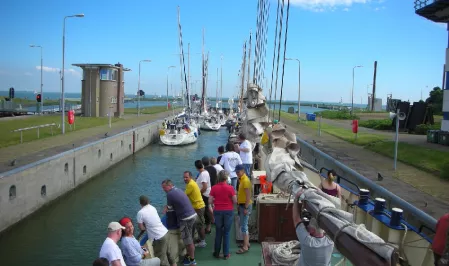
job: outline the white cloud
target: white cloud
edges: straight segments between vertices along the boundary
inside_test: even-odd
[[[347,7],[343,9],[343,11],[348,12],[349,11],[349,7],[348,9]]]
[[[32,76],[33,74],[29,72],[25,72],[24,75],[28,76]]]
[[[348,7],[354,4],[365,4],[371,2],[371,0],[291,0],[291,4],[296,5],[303,8],[312,10],[322,12],[321,9],[322,10],[339,6],[346,6]]]
[[[60,71],[60,69],[59,68],[55,68],[51,67],[43,66],[42,69],[45,72],[52,72],[59,73]],[[75,70],[76,69],[69,68],[71,69],[65,69],[65,73],[69,73],[75,76],[81,76],[81,73]],[[41,70],[41,68],[40,66],[36,66],[37,71],[38,70]]]

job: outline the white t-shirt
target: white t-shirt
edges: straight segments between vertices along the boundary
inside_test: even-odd
[[[126,266],[126,265],[123,258],[122,253],[120,249],[116,243],[110,238],[108,236],[104,242],[101,248],[99,255],[100,259],[102,257],[108,259],[110,266],[112,261],[120,260],[122,266]]]
[[[224,170],[222,166],[220,164],[216,164],[212,166],[217,170],[217,176],[219,172],[223,170]]]
[[[152,206],[149,204],[145,206],[137,213],[137,221],[138,223],[142,223],[145,225],[147,234],[150,239],[157,240],[161,239],[168,231],[164,225],[163,225],[159,216],[156,209]]]
[[[245,140],[240,144],[239,148],[247,148],[251,151],[248,152],[240,151],[240,156],[243,164],[253,164],[252,151],[252,147],[251,143],[247,140]]]
[[[240,155],[235,152],[231,151],[223,154],[219,163],[224,167],[224,169],[230,173],[231,178],[236,178],[237,176],[235,172],[235,167],[240,164],[242,164],[242,161]]]
[[[211,188],[210,176],[208,172],[209,171],[203,170],[199,175],[196,181],[196,182],[200,189],[200,191],[203,186],[203,182],[207,183],[207,187],[206,191],[201,194],[206,197],[209,197],[209,195]]]

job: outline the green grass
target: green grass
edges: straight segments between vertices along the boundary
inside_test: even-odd
[[[368,128],[379,130],[389,130],[393,129],[392,124],[392,120],[388,119],[383,119],[381,120],[371,120],[361,121],[359,122],[359,126],[363,127]]]
[[[440,151],[406,143],[398,143],[398,160],[404,163],[408,164],[424,171],[427,171],[439,175],[444,179],[448,180],[449,170],[447,166],[449,163],[449,152]],[[371,145],[367,145],[366,148],[370,150],[388,157],[394,158],[394,142],[390,141],[383,142],[378,142]]]
[[[20,132],[10,132],[17,129],[41,125],[54,123],[58,126],[53,127],[53,135],[59,135],[62,130],[57,128],[61,123],[61,115],[46,115],[44,116],[37,116],[17,117],[13,119],[4,119],[0,120],[0,148],[2,148],[13,145],[20,144]],[[75,117],[75,130],[73,130],[73,125],[71,130],[66,118],[65,121],[65,129],[67,134],[70,134],[72,131],[78,131],[83,129],[95,127],[108,124],[109,122],[108,118],[84,117]],[[32,130],[23,131],[23,142],[29,142],[37,139],[37,129],[30,129]],[[52,136],[50,126],[45,128],[39,128],[39,139],[50,137]],[[111,118],[113,123],[122,119],[117,118]]]
[[[154,106],[150,107],[145,107],[140,109],[140,113],[143,114],[152,114],[159,113],[167,111],[167,107],[165,106]],[[125,108],[124,112],[126,113],[124,114],[137,114],[137,108]],[[176,107],[175,110],[181,109],[181,107]],[[170,110],[172,110],[171,107]]]
[[[346,120],[359,119],[359,117],[355,114],[351,115],[349,111],[347,110],[343,110],[335,111],[327,110],[325,111],[318,112],[315,114],[320,114],[323,118],[341,120]]]
[[[27,99],[17,98],[13,98],[13,102],[19,104],[21,104],[23,107],[28,106],[35,106],[38,104],[36,100],[37,99]],[[44,106],[46,106],[59,105],[60,101],[58,100],[48,100],[44,99]],[[81,104],[81,101],[70,101],[66,100],[65,103],[68,104]],[[4,100],[7,97],[3,96],[0,96],[0,101]]]

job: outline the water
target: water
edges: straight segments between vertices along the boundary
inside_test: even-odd
[[[166,201],[165,194],[162,190],[160,184],[166,178],[172,179],[176,185],[184,189],[184,185],[182,177],[183,171],[189,170],[195,173],[194,166],[194,161],[205,156],[216,156],[217,147],[226,143],[228,135],[224,127],[218,132],[202,132],[198,142],[192,145],[180,147],[170,147],[157,144],[149,146],[104,172],[54,203],[38,211],[33,215],[15,226],[0,236],[0,264],[5,266],[14,265],[28,266],[41,265],[91,265],[92,261],[97,257],[101,246],[106,236],[106,229],[109,222],[118,220],[124,216],[130,216],[134,222],[139,207],[138,196],[143,195],[149,196],[151,202],[160,212]]]

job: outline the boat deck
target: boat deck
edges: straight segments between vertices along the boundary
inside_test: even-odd
[[[230,246],[231,258],[228,260],[214,258],[212,254],[213,253],[215,234],[215,229],[213,225],[212,229],[212,233],[206,236],[207,247],[203,248],[196,248],[195,253],[196,260],[198,265],[212,265],[216,266],[223,265],[236,265],[257,266],[261,262],[262,256],[262,247],[260,243],[255,242],[251,242],[251,249],[247,253],[243,254],[236,254],[236,251],[239,249],[237,245],[235,230],[235,226],[232,227],[230,234],[231,239]],[[343,259],[342,255],[335,250],[332,259],[332,265],[336,265]],[[345,263],[338,264],[341,266],[348,266],[353,265],[347,260],[345,265]],[[177,265],[183,265],[180,261]]]

